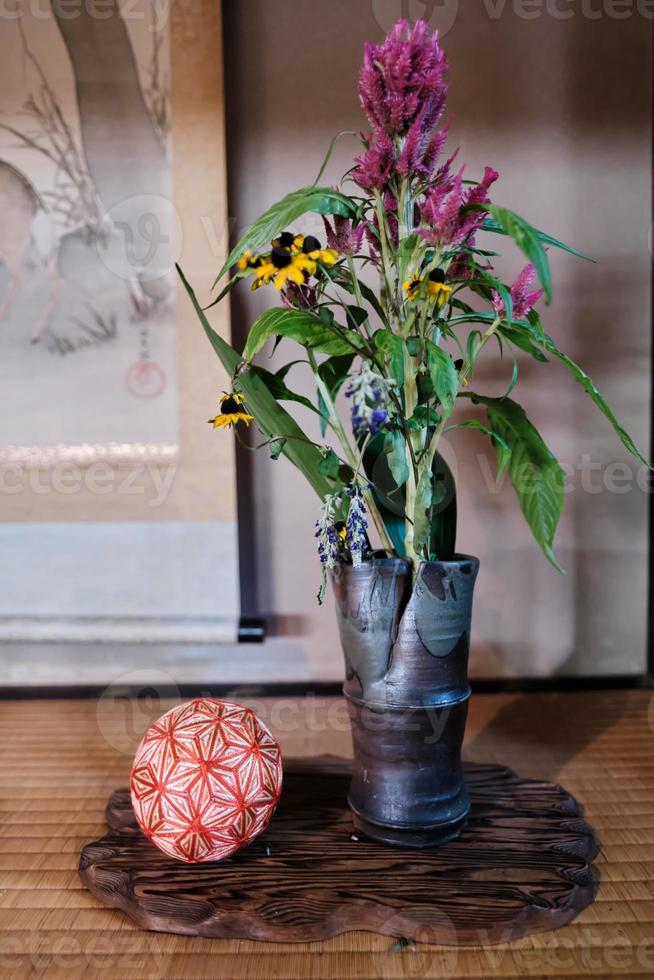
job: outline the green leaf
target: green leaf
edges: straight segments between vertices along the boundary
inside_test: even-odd
[[[331,357],[326,360],[319,366],[318,373],[332,395],[336,395],[345,381],[346,381],[355,356],[353,353],[344,355]]]
[[[355,356],[354,353],[327,358],[318,368],[318,373],[333,398],[335,397],[347,378]],[[318,389],[318,404],[323,417],[321,419],[321,434],[325,435],[327,427],[329,413],[321,392]]]
[[[421,356],[423,349],[423,343],[422,338],[418,335],[412,335],[406,338],[406,344],[409,355],[414,358]]]
[[[492,302],[495,290],[499,294],[505,309],[505,314],[503,319],[509,322],[513,320],[513,301],[509,288],[502,282],[486,270],[477,267],[475,271],[476,278],[469,283],[470,289]],[[489,317],[493,320],[497,319],[497,313],[488,313],[483,315],[484,319]]]
[[[320,414],[320,426],[321,436],[324,437],[328,427],[329,409],[320,389],[318,387],[317,391],[318,407]]]
[[[483,432],[489,436],[496,450],[498,463],[497,477],[496,477],[498,484],[511,456],[511,449],[509,445],[502,436],[498,433],[484,425],[479,420],[471,419],[448,427],[444,431],[444,433],[458,429],[472,428]]]
[[[376,294],[368,285],[363,282],[359,281],[359,287],[361,294],[364,298],[371,306],[375,311],[384,325],[384,326],[389,327],[387,316]]]
[[[438,347],[431,341],[426,341],[428,367],[431,379],[434,386],[435,394],[443,408],[444,414],[449,417],[455,406],[458,389],[459,377],[452,359],[445,351]]]
[[[374,497],[386,529],[393,543],[395,552],[398,557],[405,557],[405,504],[403,491],[397,489],[389,464],[389,458],[384,451],[386,432],[378,432],[368,443],[364,451],[363,463],[365,472],[372,485]]]
[[[499,333],[507,340],[518,348],[531,355],[533,358],[541,363],[548,363],[548,359],[534,343],[531,338],[530,334],[523,329],[519,329],[515,326],[510,326],[503,325],[499,327]],[[518,327],[522,325],[518,324]]]
[[[485,210],[494,217],[504,233],[513,239],[516,244],[534,266],[538,278],[545,292],[547,303],[551,302],[552,296],[552,284],[548,258],[542,240],[537,231],[521,217],[508,209],[494,204],[482,204],[473,206],[477,209]]]
[[[321,179],[329,163],[336,145],[341,138],[347,135],[354,136],[358,135],[353,131],[343,131],[334,136],[330,143],[328,150],[317,176],[312,186],[316,186]]]
[[[385,504],[384,499],[373,488],[373,495],[377,504],[378,509],[393,545],[396,556],[401,558],[406,557],[405,534],[405,518],[394,510],[389,509]]]
[[[219,294],[213,301],[203,308],[205,312],[219,304],[232,290],[242,280],[248,277],[248,272],[240,272],[233,276]]]
[[[368,311],[361,307],[354,305],[346,305],[346,317],[349,328],[356,330],[369,319]]]
[[[404,437],[400,431],[395,429],[385,433],[384,446],[383,450],[387,458],[389,467],[397,488],[404,486],[409,478],[409,467],[406,454],[407,450]]]
[[[546,351],[556,358],[567,367],[601,412],[609,421],[626,449],[637,459],[648,468],[653,469],[651,465],[638,449],[632,438],[619,422],[590,377],[570,358],[557,348],[551,338],[546,337],[543,344]]]
[[[309,398],[294,392],[288,388],[283,379],[283,374],[277,373],[272,373],[261,367],[252,365],[249,370],[261,378],[269,391],[277,401],[293,401],[301,404],[318,414],[321,414],[318,408],[313,404]]]
[[[285,440],[282,452],[303,474],[321,499],[344,488],[344,484],[326,479],[317,471],[322,458],[320,450],[307,437],[291,416],[280,406],[259,376],[247,370],[239,375],[239,388],[244,394],[247,406],[255,416],[257,425],[269,438]],[[236,351],[213,330],[181,268],[177,265],[177,271],[207,336],[228,374],[233,378],[242,360]]]
[[[273,460],[278,460],[283,451],[287,440],[283,438],[275,438],[269,443],[270,458]]]
[[[595,263],[595,260],[590,257],[544,232],[537,229],[534,229],[542,244],[557,248],[591,263]],[[487,219],[482,229],[491,232],[504,235],[508,234],[500,223],[491,219]]]
[[[436,426],[441,420],[441,415],[432,407],[425,405],[418,405],[415,410],[413,415],[405,424],[409,428],[416,431],[432,426]]]
[[[417,232],[413,232],[406,237],[402,239],[399,245],[397,261],[398,265],[398,279],[401,284],[406,281],[410,273],[418,271],[425,249],[425,244],[424,240]]]
[[[431,531],[431,513],[433,489],[433,474],[423,466],[421,470],[416,491],[415,520],[413,530],[413,546],[416,553],[421,554],[429,542]]]
[[[477,330],[472,330],[469,335],[467,341],[467,346],[466,359],[471,368],[474,369],[474,367],[478,346],[482,338],[481,332]]]
[[[510,454],[511,450],[509,445],[503,437],[497,432],[489,428],[476,419],[471,419],[458,423],[454,424],[445,428],[444,432],[448,432],[460,429],[472,428],[483,432],[489,436]]]
[[[498,328],[498,333],[541,363],[548,363],[548,359],[536,345],[534,341],[541,343],[546,336],[542,331],[542,325],[537,314],[532,323],[528,320],[512,320],[510,325],[503,321]],[[451,317],[450,324],[479,322],[480,323],[493,323],[496,319],[496,314],[470,310],[470,312]],[[472,331],[468,339],[469,345],[474,334],[480,336],[479,331]],[[468,350],[468,359],[471,364],[470,350]],[[530,316],[536,311],[531,311]]]
[[[434,395],[434,387],[430,375],[421,367],[416,376],[416,385],[419,405],[424,405],[430,401]]]
[[[353,347],[362,346],[362,341],[354,332],[341,329],[342,334],[347,335],[349,342],[341,338],[336,331],[325,326],[321,320],[310,312],[280,308],[274,308],[265,312],[258,318],[250,329],[243,353],[243,360],[248,364],[262,348],[270,337],[277,336],[289,337],[311,350],[332,355],[341,355],[351,352]]]
[[[509,352],[511,356],[513,365],[511,378],[507,390],[502,397],[508,397],[514,389],[518,381],[519,369],[518,361],[512,348],[510,348]]]
[[[324,454],[318,468],[320,474],[331,480],[337,480],[341,464],[341,462],[337,454],[330,447]]]
[[[452,472],[442,456],[437,451],[432,469],[433,477],[432,507],[430,516],[431,526],[429,544],[430,557],[443,561],[454,560],[456,548],[457,514],[456,486]]]
[[[527,320],[535,337],[541,342],[546,336],[539,313],[535,309],[531,309],[527,315]]]
[[[553,554],[553,543],[564,500],[564,472],[519,404],[507,398],[499,399],[470,394],[474,402],[480,402],[486,406],[490,428],[502,441],[495,444],[502,451],[498,455],[498,478],[506,462],[506,446],[510,447],[509,472],[523,513],[537,542],[548,559],[559,571],[563,571]]]
[[[214,287],[248,250],[256,254],[267,248],[272,240],[307,211],[321,214],[348,216],[354,213],[355,207],[351,199],[334,189],[311,186],[290,193],[265,212],[249,229],[232,251],[216,277]]]
[[[401,337],[389,330],[381,329],[376,331],[372,339],[376,350],[382,357],[389,368],[393,378],[400,389],[404,383],[404,346]]]

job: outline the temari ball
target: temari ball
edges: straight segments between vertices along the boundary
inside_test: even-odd
[[[199,698],[170,710],[149,727],[136,753],[130,780],[131,798],[136,819],[145,835],[166,854],[185,862],[201,862],[221,860],[248,844],[265,829],[278,803],[282,781],[282,764],[279,746],[266,727],[252,710],[234,703],[211,698]]]

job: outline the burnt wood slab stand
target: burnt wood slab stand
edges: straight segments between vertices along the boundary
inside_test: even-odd
[[[459,838],[434,849],[411,851],[377,844],[354,831],[346,801],[350,776],[350,762],[330,757],[286,762],[282,799],[268,830],[247,848],[223,862],[191,865],[174,861],[153,847],[135,824],[127,790],[117,790],[110,798],[106,813],[110,832],[82,849],[79,868],[82,881],[103,904],[122,910],[145,929],[178,934],[285,942],[320,940],[351,930],[365,930],[422,942],[483,945],[504,942],[566,925],[593,901],[596,886],[590,865],[599,847],[575,800],[559,785],[519,778],[510,770],[496,765],[467,765],[465,771],[472,804],[468,823]]]

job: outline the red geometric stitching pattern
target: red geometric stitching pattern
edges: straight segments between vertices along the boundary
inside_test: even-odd
[[[202,862],[222,859],[249,843],[266,827],[279,800],[282,781],[282,765],[279,745],[252,710],[234,703],[202,697],[170,710],[148,729],[136,753],[130,780],[131,798],[136,818],[145,835],[166,854],[187,862]]]

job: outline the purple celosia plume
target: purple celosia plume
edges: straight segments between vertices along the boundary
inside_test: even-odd
[[[368,193],[384,189],[395,167],[395,149],[391,137],[384,133],[378,133],[373,137],[363,156],[355,158],[355,167],[352,172],[352,178],[360,187]]]
[[[513,305],[513,315],[517,320],[526,317],[536,304],[543,294],[543,289],[531,289],[535,276],[535,269],[532,263],[528,263],[510,288],[510,293]],[[494,290],[493,299],[493,305],[498,316],[504,316],[506,312],[505,305],[498,292]]]
[[[438,32],[431,33],[425,21],[418,21],[412,29],[406,20],[400,20],[381,45],[366,44],[364,59],[359,81],[360,103],[369,120],[374,131],[382,131],[392,136],[404,136],[421,116],[424,125],[433,130],[443,109],[447,88],[444,76],[447,66],[447,59],[438,41]]]
[[[342,216],[334,215],[332,225],[327,217],[323,217],[327,243],[327,247],[336,250],[339,254],[350,256],[357,254],[360,250],[365,230],[365,224],[361,223],[354,228],[351,220]]]
[[[404,177],[410,177],[416,175],[431,175],[444,147],[448,133],[448,125],[439,131],[434,132],[422,124],[420,116],[412,126],[405,140],[397,162],[397,172]]]
[[[498,178],[499,174],[491,168],[487,167],[481,182],[466,191],[463,182],[463,168],[455,175],[444,175],[442,179],[431,188],[421,206],[421,219],[423,227],[419,229],[420,234],[430,243],[440,247],[465,243],[470,245],[474,243],[475,232],[484,223],[485,211],[467,210],[470,205],[488,203],[490,199],[488,193],[491,186]]]
[[[397,172],[402,178],[431,175],[445,142],[446,130],[436,131],[445,106],[447,83],[443,80],[448,62],[438,40],[437,32],[432,33],[423,21],[418,21],[412,29],[405,20],[400,20],[381,45],[367,45],[359,82],[360,103],[368,118],[372,128],[365,155],[357,159],[353,179],[367,192],[383,190],[392,174]]]

